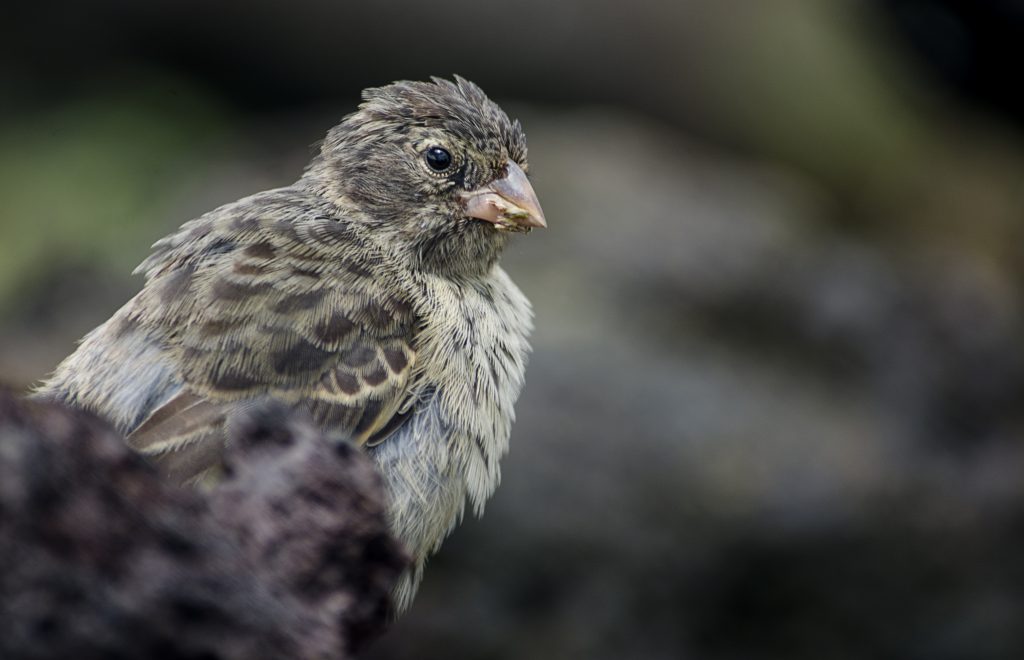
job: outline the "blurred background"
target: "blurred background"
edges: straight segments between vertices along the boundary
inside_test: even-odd
[[[327,129],[356,105],[360,89],[400,79],[459,73],[477,82],[526,126],[532,175],[551,227],[514,243],[504,264],[537,307],[535,349],[501,486],[482,521],[467,521],[433,561],[414,609],[366,654],[370,658],[786,658],[1024,658],[1024,84],[1024,3],[1007,0],[710,0],[481,3],[466,0],[290,3],[94,2],[25,3],[6,8],[0,54],[0,379],[23,388],[46,373],[142,285],[130,272],[155,240],[190,218],[248,193],[293,182]]]

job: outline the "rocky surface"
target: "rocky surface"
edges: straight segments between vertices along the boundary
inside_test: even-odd
[[[345,658],[383,628],[387,620],[388,594],[405,562],[403,552],[386,531],[380,482],[370,463],[349,445],[327,442],[301,420],[290,419],[275,407],[259,410],[236,429],[227,482],[208,494],[168,486],[100,420],[53,403],[25,402],[6,392],[0,393],[0,572],[0,657],[7,659],[108,658]]]

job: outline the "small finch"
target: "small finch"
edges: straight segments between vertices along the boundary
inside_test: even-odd
[[[301,179],[289,186],[259,193],[206,213],[157,243],[136,272],[146,273],[144,289],[90,334],[38,389],[36,396],[56,399],[109,418],[137,450],[152,459],[167,477],[182,484],[206,481],[218,471],[227,431],[238,414],[268,397],[307,412],[323,430],[345,436],[362,445],[379,467],[389,492],[392,527],[414,560],[394,594],[398,612],[410,605],[427,560],[461,518],[467,499],[478,514],[500,481],[499,460],[507,450],[515,403],[523,384],[532,319],[530,303],[496,262],[511,234],[547,225],[528,177],[524,131],[474,84],[457,76],[454,81],[402,82],[364,91],[362,105],[331,130]]]

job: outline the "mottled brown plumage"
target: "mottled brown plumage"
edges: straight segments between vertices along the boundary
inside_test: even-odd
[[[522,131],[472,83],[456,77],[456,81],[404,82],[366,91],[360,108],[331,131],[303,177],[291,186],[257,194],[209,212],[158,242],[139,270],[147,275],[144,289],[82,343],[37,392],[107,416],[172,479],[182,483],[202,480],[218,468],[227,430],[240,412],[269,396],[305,411],[324,429],[365,445],[380,467],[390,490],[392,525],[415,557],[415,566],[396,594],[400,609],[411,601],[425,561],[461,517],[467,497],[479,512],[496,486],[525,366],[532,315],[527,301],[496,262],[510,232],[546,225],[526,175],[526,148]]]

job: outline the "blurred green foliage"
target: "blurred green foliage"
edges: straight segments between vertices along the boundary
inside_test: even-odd
[[[3,239],[0,243],[0,309],[6,308],[21,285],[49,271],[58,270],[66,260],[126,271],[138,264],[155,238],[152,227],[164,218],[174,195],[189,180],[203,176],[204,153],[229,129],[225,113],[208,98],[185,86],[151,81],[146,85],[127,89],[98,90],[67,105],[8,119],[0,129],[0,216],[3,220]]]
[[[716,39],[708,45],[712,75],[700,77],[705,101],[714,112],[714,122],[727,131],[728,138],[798,167],[830,186],[841,190],[866,179],[876,184],[904,176],[919,164],[925,143],[931,139],[929,122],[915,115],[905,92],[914,85],[890,51],[879,48],[871,33],[871,27],[847,3],[814,3],[785,1],[745,7],[743,20],[733,12],[714,13]]]

